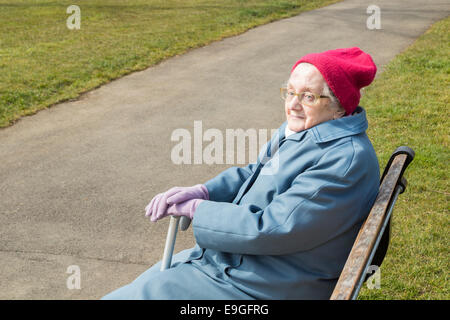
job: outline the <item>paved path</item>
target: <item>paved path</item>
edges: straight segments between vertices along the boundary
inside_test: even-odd
[[[434,22],[449,14],[449,1],[399,0],[368,1],[350,0],[256,28],[238,36],[224,40],[168,60],[155,67],[125,77],[85,94],[77,101],[63,103],[23,119],[13,126],[0,131],[0,299],[95,299],[132,280],[161,257],[167,224],[167,219],[153,225],[144,218],[144,208],[153,195],[176,185],[191,185],[205,181],[230,165],[177,165],[171,162],[171,149],[176,143],[169,139],[176,128],[185,128],[193,133],[194,120],[202,120],[203,129],[216,128],[225,133],[226,128],[276,129],[284,120],[282,102],[278,95],[280,85],[287,80],[291,65],[304,54],[340,47],[358,46],[371,54],[380,68],[408,46]],[[381,30],[366,29],[367,8],[371,3],[381,7]],[[70,265],[79,266],[81,274],[81,289],[68,290],[66,284],[69,275],[66,271]],[[193,246],[192,229],[179,235],[176,251]]]

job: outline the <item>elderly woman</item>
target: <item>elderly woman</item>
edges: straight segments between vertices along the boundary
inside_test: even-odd
[[[306,55],[293,65],[287,87],[280,90],[285,101],[286,120],[267,144],[257,162],[244,167],[231,167],[204,184],[183,188],[173,188],[156,196],[146,208],[146,214],[154,222],[168,215],[187,216],[193,220],[193,231],[197,243],[195,247],[173,256],[172,268],[161,272],[159,262],[141,275],[133,282],[110,293],[104,299],[329,299],[360,227],[376,198],[379,185],[379,168],[376,154],[365,132],[368,126],[364,109],[358,106],[361,88],[370,84],[376,74],[376,67],[370,56],[358,48],[347,48]]]

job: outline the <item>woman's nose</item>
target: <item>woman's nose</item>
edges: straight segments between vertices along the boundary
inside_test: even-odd
[[[303,108],[299,100],[298,96],[294,96],[292,100],[290,101],[289,108],[294,109],[301,109]]]

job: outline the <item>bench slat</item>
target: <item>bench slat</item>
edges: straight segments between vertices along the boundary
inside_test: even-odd
[[[332,300],[347,300],[351,299],[352,295],[356,288],[361,277],[365,276],[364,274],[367,261],[370,256],[375,244],[378,235],[382,227],[387,210],[394,193],[395,188],[399,179],[408,156],[404,154],[398,154],[395,158],[381,184],[377,198],[365,222],[360,230],[335,288],[330,298]]]

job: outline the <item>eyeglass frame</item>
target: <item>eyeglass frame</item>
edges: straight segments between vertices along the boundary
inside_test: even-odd
[[[317,105],[320,99],[323,98],[327,98],[331,99],[331,97],[330,96],[318,95],[313,93],[309,91],[304,91],[300,93],[294,93],[293,96],[297,96],[300,102],[301,95],[308,93],[314,96],[315,98],[315,102],[310,106],[314,106]],[[288,97],[284,98],[284,91],[288,92],[288,88],[284,87],[283,87],[281,88],[280,89],[280,94],[282,99],[286,101]],[[293,100],[293,97],[292,98]]]

